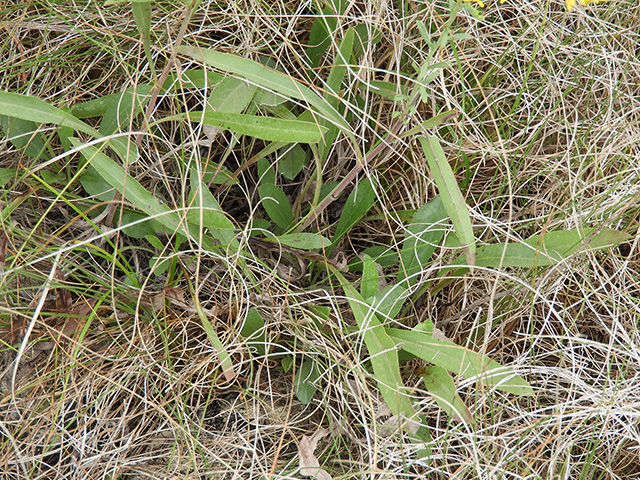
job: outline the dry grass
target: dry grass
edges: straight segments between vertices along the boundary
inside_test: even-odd
[[[220,258],[192,244],[162,254],[177,261],[177,273],[156,275],[148,261],[155,252],[150,244],[77,218],[93,204],[77,182],[64,186],[51,181],[52,188],[28,181],[11,184],[2,193],[0,316],[3,344],[0,360],[0,471],[5,479],[176,479],[297,478],[297,442],[322,426],[331,431],[316,454],[332,478],[535,479],[623,479],[640,477],[640,336],[640,254],[637,239],[603,252],[583,255],[535,273],[519,269],[479,269],[416,304],[405,325],[430,318],[454,340],[515,368],[535,386],[536,396],[516,398],[458,379],[458,389],[476,418],[476,426],[451,422],[421,387],[418,362],[407,363],[403,372],[428,420],[433,440],[429,459],[417,454],[421,447],[400,436],[385,436],[383,403],[367,371],[366,354],[345,299],[320,276],[290,281],[274,275],[279,265],[296,267],[289,257],[248,245],[245,253],[254,281],[242,274],[237,258]],[[413,125],[449,108],[460,113],[457,122],[439,132],[472,212],[476,236],[483,243],[517,239],[551,230],[606,225],[635,235],[638,230],[640,154],[640,23],[635,2],[619,0],[566,12],[562,1],[535,0],[487,5],[483,23],[463,12],[454,31],[468,34],[439,50],[436,61],[451,64],[428,86],[429,97],[409,120]],[[1,89],[35,95],[61,107],[119,91],[151,77],[128,6],[106,8],[94,3],[9,2],[0,7]],[[371,78],[411,83],[407,59],[420,64],[426,59],[415,21],[422,20],[437,37],[447,17],[446,2],[414,2],[402,13],[390,2],[354,2],[339,19],[341,32],[356,21],[383,32],[379,43],[368,43],[358,65],[348,72],[348,92],[358,87],[362,102],[349,104],[351,127],[365,146],[390,128],[392,104],[366,88]],[[315,11],[305,2],[204,2],[189,21],[182,41],[254,58],[269,56],[285,71],[322,89],[327,64],[308,77],[303,54]],[[387,185],[371,218],[360,223],[340,246],[350,260],[374,244],[396,245],[404,231],[391,213],[420,207],[436,193],[421,151],[414,144],[398,142],[367,171]],[[186,181],[179,167],[185,159],[224,159],[234,171],[261,146],[244,139],[236,144],[224,133],[207,149],[198,144],[201,133],[171,124],[144,136],[142,157],[130,172],[170,204],[179,204]],[[153,5],[152,44],[157,70],[164,68],[183,20],[181,3]],[[251,167],[239,172],[239,184],[219,200],[243,224],[261,215],[254,192],[257,172]],[[232,383],[225,379],[196,312],[187,277],[232,358],[238,375]],[[273,353],[268,359],[250,352],[240,332],[249,309],[260,312]],[[307,406],[294,395],[293,374],[305,358],[319,364],[318,391]],[[322,170],[326,182],[341,178],[355,163],[347,140],[339,140]],[[201,103],[202,91],[187,97],[165,95],[152,115],[155,120]],[[39,161],[21,155],[9,142],[1,140],[0,166],[36,170]],[[57,175],[73,174],[78,159],[66,154],[48,168]],[[431,277],[450,260],[448,249],[429,267]],[[328,233],[340,210],[330,206],[322,220]],[[292,372],[279,366],[284,353],[297,355]],[[49,128],[53,154],[65,153]],[[295,199],[301,184],[291,182],[286,191]],[[181,58],[181,70],[199,67]]]

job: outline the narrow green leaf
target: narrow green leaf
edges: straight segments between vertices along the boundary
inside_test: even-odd
[[[465,201],[455,179],[454,175],[438,139],[432,136],[427,139],[422,136],[418,137],[421,144],[436,184],[440,192],[444,206],[451,219],[457,234],[462,243],[467,263],[471,266],[475,265],[476,249],[475,240],[470,215]]]
[[[104,180],[124,196],[126,200],[149,215],[166,227],[168,232],[179,232],[186,236],[195,239],[199,237],[196,229],[189,229],[183,216],[162,203],[136,180],[125,172],[123,168],[93,146],[87,146],[73,137],[72,142],[75,147],[83,146],[80,152]],[[213,242],[203,238],[204,248],[214,249]]]
[[[142,40],[146,58],[152,71],[154,73],[154,65],[153,58],[151,53],[150,44],[151,14],[151,1],[147,1],[133,0],[132,7],[132,11],[137,28]]]
[[[363,254],[363,271],[362,280],[360,288],[360,292],[363,298],[366,299],[375,295],[378,291],[380,286],[379,281],[378,266],[370,256]]]
[[[377,200],[376,194],[372,183],[370,179],[365,177],[358,183],[350,194],[345,204],[332,241],[333,245],[337,245],[340,239],[374,206]]]
[[[236,77],[226,76],[213,88],[208,98],[209,105],[216,111],[234,113],[240,113],[244,112],[256,93],[257,87],[248,83],[244,80]]]
[[[452,419],[470,424],[474,423],[473,416],[458,394],[455,384],[451,376],[444,368],[436,366],[425,367],[422,377],[425,387],[438,404]]]
[[[294,383],[296,396],[301,403],[305,405],[309,404],[317,390],[317,388],[314,383],[318,379],[319,375],[313,360],[307,359],[296,373]]]
[[[458,116],[458,112],[451,110],[442,113],[426,120],[418,125],[405,132],[401,136],[402,139],[408,136],[412,136],[424,133],[425,130],[438,127],[444,123]]]
[[[255,349],[258,356],[263,357],[266,352],[266,334],[264,330],[265,323],[259,312],[255,308],[251,308],[247,313],[247,316],[244,322],[240,333],[246,340],[247,347]]]
[[[230,54],[218,52],[214,50],[183,46],[177,49],[178,52],[188,55],[226,72],[242,76],[251,82],[261,87],[277,92],[285,97],[303,100],[316,109],[318,113],[344,130],[349,132],[349,126],[341,116],[328,105],[326,101],[301,82],[287,75],[267,67],[249,59]]]
[[[411,224],[407,227],[407,231],[401,252],[401,267],[398,273],[398,284],[406,279],[411,287],[417,282],[416,274],[427,264],[443,237],[445,231],[442,221],[447,218],[447,212],[439,195],[432,201],[418,209],[414,215]]]
[[[226,380],[230,382],[235,378],[235,372],[232,358],[222,343],[215,330],[211,322],[202,308],[199,301],[195,301],[195,307],[209,341],[214,348],[219,359],[222,370]]]
[[[332,269],[344,288],[349,303],[369,353],[375,379],[386,403],[394,415],[403,414],[406,419],[415,419],[416,413],[403,385],[402,378],[400,373],[396,342],[386,333],[385,329],[375,316],[362,297],[337,269]]]
[[[595,251],[611,247],[628,240],[632,237],[626,233],[610,229],[603,229],[596,233],[596,229],[592,228],[587,229],[550,232],[533,236],[523,242],[507,243],[504,258],[502,256],[505,244],[492,244],[479,248],[477,254],[476,265],[484,267],[521,267],[530,268],[553,265],[576,253],[587,251]]]
[[[187,114],[188,118],[193,121],[200,122],[240,134],[257,138],[261,140],[294,143],[318,143],[327,129],[314,123],[297,120],[289,120],[269,117],[235,113],[212,111],[194,111]]]
[[[284,230],[292,223],[294,219],[289,201],[285,193],[278,187],[274,184],[268,183],[258,186],[258,191],[264,208],[271,219],[278,227]]]
[[[323,96],[326,100],[336,111],[341,111],[340,106],[342,99],[340,94],[343,82],[347,72],[347,66],[350,60],[353,49],[355,36],[353,28],[349,28],[345,34],[343,39],[338,49],[328,76],[326,84],[327,90]],[[319,123],[329,129],[318,147],[320,161],[324,163],[338,136],[339,132],[338,126],[333,124],[329,119],[321,119]]]
[[[0,115],[4,115],[34,122],[38,124],[48,123],[56,125],[69,127],[98,139],[104,138],[99,132],[77,118],[69,112],[59,109],[36,97],[22,95],[14,93],[0,91]],[[125,138],[120,137],[108,139],[108,144],[120,157],[125,163],[137,160],[137,150],[134,143]]]
[[[381,96],[390,100],[396,101],[402,98],[408,98],[408,90],[405,86],[395,83],[378,80],[371,80],[367,83],[372,86],[371,92]]]
[[[325,237],[318,234],[308,233],[292,233],[290,234],[282,235],[278,237],[278,240],[281,244],[303,250],[313,250],[327,248],[331,245],[331,241]]]
[[[189,197],[189,209],[187,215],[188,220],[196,225],[200,225],[208,230],[211,235],[222,243],[225,247],[230,246],[237,247],[238,243],[234,231],[235,226],[232,221],[228,218],[206,184],[200,182],[195,166],[191,171],[190,178],[191,189]]]
[[[390,338],[404,350],[428,362],[446,369],[451,372],[467,378],[474,378],[488,386],[493,386],[506,392],[521,395],[533,394],[533,390],[529,384],[510,369],[502,366],[488,357],[477,353],[451,342],[434,338],[427,334],[418,331],[387,328],[386,331]]]

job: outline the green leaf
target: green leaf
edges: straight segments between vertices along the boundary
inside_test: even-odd
[[[311,250],[327,248],[331,245],[331,241],[325,237],[318,234],[308,233],[292,233],[277,237],[279,242],[284,245],[285,245],[303,250]]]
[[[208,98],[209,105],[216,111],[234,113],[242,113],[250,103],[256,93],[257,87],[246,82],[245,80],[230,76],[226,76],[213,88]]]
[[[267,183],[259,186],[258,189],[262,204],[270,218],[278,227],[284,230],[293,222],[294,218],[288,198],[282,190],[274,184]]]
[[[152,255],[149,260],[149,266],[153,274],[157,276],[163,274],[170,268],[172,263],[172,259],[165,256],[156,255]]]
[[[150,240],[150,243],[160,250],[166,245],[153,243],[159,241],[155,235],[159,232],[166,233],[163,226],[155,220],[149,217],[149,215],[143,212],[128,210],[123,210],[121,218],[121,224],[123,227],[123,233],[133,238],[154,238],[157,240]],[[112,194],[110,198],[114,198]]]
[[[232,172],[224,166],[214,162],[209,161],[204,165],[202,167],[204,171],[203,178],[203,182],[207,184],[214,184],[237,185],[238,181]]]
[[[350,61],[354,45],[354,40],[355,34],[353,28],[349,28],[345,34],[343,39],[338,49],[328,76],[326,84],[326,91],[323,96],[326,100],[336,111],[340,111],[340,106],[342,99],[340,94],[343,82],[347,72],[347,67]],[[328,128],[328,131],[318,148],[320,161],[324,163],[337,138],[339,131],[338,127],[332,124],[329,119],[321,119],[320,124]]]
[[[359,182],[349,196],[345,204],[332,241],[333,245],[337,245],[340,239],[375,205],[377,198],[373,185],[370,179],[366,177]]]
[[[474,419],[471,413],[458,394],[455,384],[451,376],[444,368],[436,366],[432,366],[424,368],[424,372],[422,376],[425,387],[438,404],[452,419],[470,424],[474,423]]]
[[[401,267],[398,273],[398,284],[407,279],[409,285],[414,285],[418,280],[416,275],[428,262],[444,235],[444,227],[441,222],[447,218],[447,212],[439,195],[432,201],[418,209],[414,215],[411,224],[407,227],[407,231],[401,252]]]
[[[119,131],[124,127],[128,127],[129,119],[142,111],[143,107],[148,102],[148,95],[152,88],[150,85],[142,85],[126,89],[121,95],[109,96],[109,104],[100,123],[99,133],[103,135],[108,136]]]
[[[403,414],[406,419],[415,419],[416,414],[411,401],[403,385],[402,378],[400,373],[396,342],[387,334],[385,329],[375,316],[371,308],[366,303],[362,297],[337,269],[331,269],[340,281],[346,295],[370,356],[370,360],[373,368],[373,376],[387,405],[395,416]]]
[[[247,347],[251,348],[255,348],[257,354],[262,358],[266,352],[266,334],[264,329],[265,323],[259,312],[255,308],[251,308],[247,313],[247,316],[244,322],[240,333],[246,340]]]
[[[174,92],[179,92],[182,90],[201,89],[210,88],[223,80],[226,76],[222,73],[209,71],[204,69],[189,69],[191,70],[181,71],[179,75],[174,73],[169,74],[162,87],[159,93],[163,94],[169,91]]]
[[[405,87],[396,83],[389,82],[377,80],[371,80],[367,83],[373,87],[370,91],[385,98],[396,101],[401,98],[408,98],[408,89]]]
[[[375,262],[383,267],[387,267],[395,265],[398,263],[398,255],[394,248],[382,245],[376,245],[363,250],[361,254],[368,254]],[[349,271],[356,272],[361,272],[363,268],[363,264],[361,258],[356,257],[348,264]]]
[[[391,339],[395,342],[404,350],[419,358],[467,378],[473,378],[488,386],[493,386],[506,392],[521,395],[528,395],[533,394],[533,390],[529,384],[510,369],[501,366],[490,358],[448,341],[434,338],[427,334],[414,330],[404,330],[387,328],[386,331]]]
[[[380,286],[379,281],[378,266],[370,256],[363,254],[363,271],[362,280],[360,288],[360,293],[365,300],[374,295],[378,292]]]
[[[12,118],[5,115],[0,115],[0,125],[7,138],[11,138],[11,142],[15,148],[22,151],[30,157],[44,160],[48,160],[50,157],[47,152],[41,132],[38,132],[38,127],[35,122],[30,121],[17,118]]]
[[[142,40],[146,58],[153,73],[154,78],[156,76],[154,70],[154,63],[150,48],[151,9],[151,1],[139,0],[133,0],[132,7],[132,11],[137,28]]]
[[[249,59],[230,54],[218,52],[214,50],[183,46],[176,49],[179,53],[183,53],[206,63],[226,72],[242,76],[251,82],[263,88],[277,92],[285,97],[303,100],[316,109],[316,111],[326,119],[348,132],[350,127],[341,116],[328,105],[326,101],[301,82],[287,75],[267,67]]]
[[[87,194],[101,201],[108,201],[113,199],[116,191],[111,184],[106,181],[94,168],[89,165],[81,175],[79,179],[80,183]]]
[[[221,242],[225,247],[230,246],[237,247],[238,245],[234,230],[235,226],[232,221],[228,218],[211,192],[205,183],[200,182],[197,171],[195,167],[191,169],[190,182],[191,189],[189,197],[189,209],[187,215],[188,220],[209,230],[210,234]]]
[[[103,138],[100,133],[68,112],[57,108],[40,99],[35,97],[0,91],[0,115],[4,115],[34,122],[38,124],[48,123],[56,125],[69,127],[98,139]],[[125,162],[131,162],[137,160],[137,150],[134,143],[125,138],[120,137],[108,139],[108,144],[120,157]]]
[[[458,116],[458,112],[451,110],[442,113],[426,120],[418,125],[414,127],[403,133],[400,137],[403,138],[420,134],[424,132],[425,130],[438,127],[449,120]]]
[[[390,285],[389,285],[379,291],[371,298],[367,299],[367,301],[375,313],[382,319],[392,319],[396,317],[400,311],[406,300],[411,294],[411,292],[406,281]]]
[[[484,267],[525,267],[530,268],[553,265],[578,252],[601,250],[618,244],[633,238],[626,233],[610,229],[603,229],[597,232],[593,227],[581,230],[573,230],[550,232],[533,236],[522,242],[507,243],[504,258],[502,256],[505,244],[493,244],[479,248],[477,254],[476,265]]]
[[[315,362],[311,359],[307,359],[296,373],[294,383],[296,396],[301,403],[308,406],[317,390],[317,388],[314,383],[318,379],[319,375],[315,366]]]
[[[97,117],[103,116],[109,107],[120,98],[121,94],[110,94],[104,96],[92,99],[75,105],[71,108],[70,113],[78,119]]]
[[[223,345],[207,315],[202,308],[199,301],[195,300],[195,307],[197,312],[210,343],[213,347],[219,359],[222,370],[226,380],[230,382],[235,378],[235,374],[233,361],[229,353]]]
[[[455,179],[454,175],[438,139],[430,135],[427,140],[420,135],[419,139],[436,184],[439,190],[445,208],[463,245],[463,250],[465,254],[467,264],[471,266],[475,265],[476,249],[475,240],[470,215],[465,201]]]
[[[240,134],[249,136],[263,140],[292,143],[319,143],[327,129],[314,123],[297,120],[289,120],[272,117],[258,116],[245,114],[211,111],[195,111],[188,112],[187,116],[190,120],[203,123]]]
[[[294,360],[292,355],[287,355],[282,358],[281,363],[282,368],[285,373],[289,372],[293,366]]]
[[[126,200],[149,215],[166,227],[168,232],[178,232],[189,238],[198,239],[198,230],[189,228],[183,216],[162,203],[136,180],[125,172],[123,168],[93,146],[88,146],[74,137],[70,139],[75,147],[81,147],[80,152],[105,181],[123,195]],[[204,236],[203,241],[203,248],[213,249],[215,245]]]
[[[4,186],[5,185],[12,180],[16,178],[17,178],[17,169],[13,168],[0,168],[0,186]]]
[[[293,180],[307,164],[309,159],[309,153],[299,145],[297,144],[288,147],[278,162],[278,172],[289,180]]]

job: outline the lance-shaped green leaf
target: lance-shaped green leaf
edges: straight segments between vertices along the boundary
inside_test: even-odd
[[[314,108],[321,115],[345,131],[349,131],[348,123],[321,97],[301,82],[285,74],[267,67],[259,63],[249,59],[208,49],[203,49],[192,47],[180,46],[177,51],[195,58],[223,71],[241,76],[258,86],[276,92],[285,97],[302,100]]]
[[[297,120],[291,120],[262,116],[209,110],[204,112],[200,111],[194,111],[187,114],[190,120],[203,123],[240,134],[268,141],[295,143],[319,143],[327,129],[314,123]]]
[[[445,208],[453,224],[458,237],[461,241],[467,262],[471,266],[475,265],[476,247],[471,220],[466,203],[457,183],[454,175],[438,139],[430,135],[427,140],[423,137],[418,137],[421,144],[436,184],[438,188]]]
[[[509,368],[503,367],[488,357],[472,351],[449,341],[434,338],[428,334],[414,330],[404,330],[388,328],[386,330],[389,337],[400,346],[400,348],[419,358],[467,378],[472,378],[488,386],[493,386],[506,392],[521,395],[528,395],[533,393],[532,387],[522,378],[516,374]]]
[[[447,218],[447,212],[439,195],[432,201],[418,209],[414,215],[411,224],[408,226],[400,257],[402,261],[398,276],[398,284],[406,279],[409,285],[415,284],[418,280],[416,275],[427,263],[435,251],[444,234],[445,230],[442,221]]]
[[[406,419],[415,419],[415,410],[403,384],[400,372],[396,343],[386,332],[384,327],[376,318],[371,309],[356,290],[342,275],[338,270],[330,267],[341,283],[346,295],[370,356],[370,360],[373,368],[373,374],[384,400],[394,415],[403,414]]]
[[[458,394],[455,384],[450,374],[444,368],[437,366],[425,367],[422,377],[424,385],[427,390],[438,404],[452,419],[464,422],[469,424],[474,423],[474,419],[471,413]]]
[[[331,241],[325,237],[318,234],[308,233],[292,233],[290,234],[282,235],[278,237],[278,242],[284,245],[304,250],[311,250],[327,248],[331,245]]]
[[[336,246],[339,241],[375,204],[377,200],[376,193],[373,184],[369,178],[363,178],[356,186],[347,199],[335,232],[332,241]]]
[[[512,267],[533,268],[554,265],[574,255],[583,252],[602,250],[626,241],[632,238],[629,234],[611,229],[604,229],[586,228],[581,230],[575,229],[563,231],[548,232],[530,237],[525,240],[518,242],[501,243],[484,246],[477,249],[476,266],[497,268]],[[459,269],[458,273],[462,274],[467,269]],[[457,261],[452,263],[451,267],[461,263]]]
[[[0,91],[0,115],[4,115],[41,124],[46,123],[73,128],[75,130],[89,135],[97,139],[104,138],[100,133],[68,112],[55,107],[36,97],[22,95],[14,93]],[[128,162],[134,161],[137,157],[137,150],[134,143],[125,138],[119,137],[117,138],[108,138],[108,144],[120,157],[123,161]]]
[[[598,232],[594,227],[581,230],[573,230],[550,232],[533,236],[521,242],[507,243],[503,258],[503,252],[506,244],[492,244],[479,248],[477,254],[476,265],[487,267],[527,267],[531,268],[556,264],[561,261],[576,253],[587,251],[595,251],[610,247],[628,240],[632,237],[624,232],[608,229],[603,229]]]
[[[179,232],[185,236],[197,239],[198,235],[197,229],[189,228],[184,217],[161,202],[135,179],[126,173],[122,167],[93,146],[84,146],[80,151],[85,158],[104,180],[123,195],[125,199],[166,227],[169,232]],[[210,240],[203,238],[203,247],[212,249],[214,245]],[[72,144],[77,147],[84,145],[78,139],[72,138]]]

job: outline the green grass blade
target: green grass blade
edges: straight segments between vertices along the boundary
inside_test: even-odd
[[[417,357],[467,378],[477,377],[477,380],[488,386],[493,386],[506,392],[521,395],[528,395],[533,394],[533,389],[525,380],[517,375],[508,368],[501,366],[496,362],[488,357],[477,353],[451,342],[434,338],[428,334],[414,330],[404,330],[389,328],[385,329],[389,337],[404,350]]]
[[[462,243],[467,264],[471,266],[475,264],[476,251],[475,238],[473,232],[471,220],[464,198],[455,179],[454,175],[438,139],[432,136],[427,139],[420,135],[419,140],[439,191],[445,208],[453,224],[457,234]]]
[[[271,117],[216,111],[194,111],[187,114],[188,118],[193,121],[200,122],[223,129],[232,131],[241,135],[245,135],[267,141],[294,143],[319,143],[327,129],[314,123],[297,120],[290,120]]]

